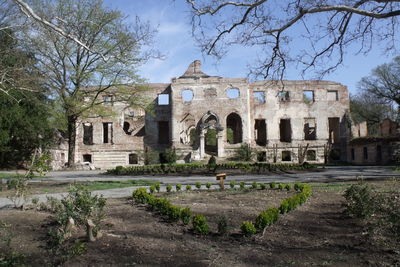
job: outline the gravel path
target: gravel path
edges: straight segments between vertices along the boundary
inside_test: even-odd
[[[227,183],[229,180],[244,181],[249,184],[254,181],[262,183],[266,183],[274,181],[285,183],[292,182],[303,182],[318,181],[325,182],[343,180],[353,180],[359,177],[366,179],[384,179],[393,177],[400,178],[400,172],[393,172],[393,168],[389,167],[373,166],[329,166],[324,169],[320,169],[316,172],[288,173],[253,175],[237,175],[227,177]],[[174,185],[178,183],[184,184],[194,184],[198,181],[202,183],[211,182],[217,188],[217,182],[214,176],[197,175],[195,176],[153,176],[149,175],[139,176],[125,176],[103,175],[101,171],[60,171],[56,172],[51,172],[41,179],[33,179],[32,182],[51,181],[68,182],[79,181],[115,181],[138,180],[144,179],[147,180],[159,181],[162,185],[160,190],[165,191],[165,185],[170,184]],[[130,196],[133,190],[139,187],[137,186],[123,188],[93,191],[94,194],[100,194],[107,198],[117,198]],[[54,197],[59,199],[66,193],[57,193],[55,194],[48,194],[34,195],[31,197],[37,197],[41,201],[46,201],[48,197]],[[0,209],[12,207],[13,203],[7,198],[0,198]]]

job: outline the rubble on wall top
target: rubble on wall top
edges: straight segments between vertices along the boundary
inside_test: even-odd
[[[189,65],[185,73],[181,76],[178,78],[206,78],[210,77],[210,76],[201,71],[201,61],[199,60],[195,60]]]

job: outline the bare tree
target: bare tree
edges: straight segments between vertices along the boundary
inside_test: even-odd
[[[153,32],[148,24],[141,22],[138,17],[132,24],[128,24],[120,12],[103,8],[103,0],[59,0],[55,1],[47,0],[39,0],[31,3],[29,8],[34,11],[37,17],[24,38],[26,45],[32,49],[38,61],[37,66],[44,78],[46,86],[50,91],[53,97],[59,101],[66,121],[69,146],[68,163],[71,167],[74,163],[77,119],[90,112],[100,114],[104,94],[112,94],[115,101],[124,101],[134,104],[138,102],[136,95],[120,84],[136,84],[142,82],[136,72],[139,65],[145,62],[149,55],[142,50],[152,39]],[[58,31],[46,24],[44,26],[43,21],[50,22],[63,32]]]
[[[221,58],[231,46],[240,45],[258,51],[259,58],[250,68],[252,76],[267,78],[283,79],[288,63],[294,64],[302,70],[303,75],[310,70],[316,71],[318,78],[336,69],[342,63],[347,50],[353,45],[357,45],[357,53],[367,53],[374,47],[382,47],[387,50],[394,50],[398,31],[398,17],[400,13],[400,1],[396,0],[293,0],[289,1],[273,0],[248,0],[236,1],[214,0],[186,0],[192,11],[192,19],[193,33],[203,52]]]
[[[399,112],[400,114],[400,57],[395,57],[392,62],[380,65],[373,70],[370,76],[362,78],[359,84],[359,88],[365,93],[375,98],[380,99],[388,104],[397,106]]]

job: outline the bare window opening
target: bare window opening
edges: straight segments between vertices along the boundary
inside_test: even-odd
[[[226,91],[228,98],[233,99],[239,98],[240,94],[240,93],[239,89],[235,88],[229,88],[231,89],[227,89]]]
[[[112,123],[106,122],[107,123],[103,123],[103,143],[112,143],[112,136],[113,132]]]
[[[307,90],[303,91],[303,101],[306,103],[310,103],[314,102],[314,91],[310,90]]]
[[[314,150],[308,150],[306,154],[306,160],[309,161],[315,161],[316,159],[316,151]]]
[[[282,151],[282,161],[291,161],[291,151]]]
[[[256,103],[261,104],[265,103],[266,102],[265,93],[264,91],[254,91],[253,94],[253,96],[256,101]]]
[[[129,157],[129,164],[138,164],[138,155],[134,153],[130,153],[132,154],[129,154],[128,159]]]
[[[143,126],[139,131],[138,130],[134,136],[141,137],[145,136],[145,127]]]
[[[382,160],[382,149],[381,145],[377,145],[376,154],[376,160],[379,164]]]
[[[83,161],[84,163],[89,162],[87,163],[92,163],[92,155],[90,154],[84,154],[83,157]]]
[[[84,123],[83,126],[83,143],[86,145],[93,145],[93,125],[90,123]]]
[[[367,147],[363,147],[363,152],[364,160],[368,160],[368,148]]]
[[[338,95],[338,91],[336,90],[328,90],[327,93],[327,100],[330,101],[338,101],[339,99]]]
[[[230,129],[231,131],[227,132],[227,141],[232,144],[242,143],[242,122],[241,118],[238,114],[234,113],[232,113],[228,115],[227,120],[227,130]],[[231,132],[231,138],[229,133],[229,132]]]
[[[103,104],[108,106],[112,106],[113,104],[113,95],[106,95],[104,96],[103,97]]]
[[[161,144],[168,144],[169,142],[169,122],[167,121],[159,121],[158,124],[158,143]]]
[[[340,129],[340,123],[339,125],[340,119],[337,117],[333,117],[335,118],[328,118],[329,130],[329,143],[339,143],[340,139],[339,131]]]
[[[181,94],[182,96],[183,102],[191,102],[193,99],[194,95],[192,90],[183,90]]]
[[[307,140],[316,140],[316,125],[315,118],[305,118],[304,127],[304,139]]]
[[[281,119],[280,122],[280,141],[283,142],[290,142],[292,141],[291,130],[291,124],[290,119]]]
[[[353,147],[351,150],[351,160],[355,160],[355,150]]]
[[[158,97],[158,105],[169,105],[169,94],[159,94]]]
[[[130,123],[126,121],[125,121],[123,125],[123,129],[125,133],[125,134],[130,135],[132,134],[132,130],[130,130]]]
[[[62,162],[65,162],[66,160],[65,153],[61,153],[60,158]]]
[[[265,119],[256,119],[255,122],[255,136],[256,144],[260,146],[265,146],[267,142],[266,125]]]
[[[279,91],[278,93],[278,97],[279,101],[284,102],[290,101],[290,95],[288,91]]]

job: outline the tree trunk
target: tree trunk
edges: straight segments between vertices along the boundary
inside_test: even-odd
[[[75,164],[75,154],[76,134],[76,124],[77,118],[74,116],[68,116],[67,120],[68,128],[68,167],[73,167]]]

